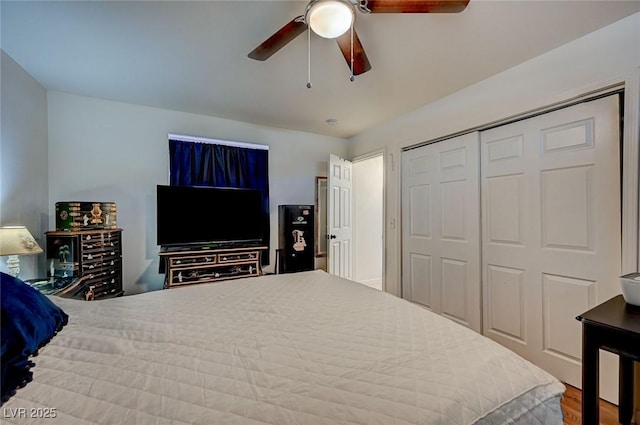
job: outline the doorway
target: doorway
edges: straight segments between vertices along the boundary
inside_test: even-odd
[[[353,280],[379,290],[384,290],[384,155],[382,151],[374,154],[354,159],[353,164],[353,233],[354,250],[353,263]]]

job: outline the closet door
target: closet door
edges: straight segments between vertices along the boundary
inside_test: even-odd
[[[472,133],[406,151],[402,155],[402,293],[404,298],[421,305],[479,332],[481,328],[479,210],[478,133]]]
[[[581,387],[581,325],[574,317],[619,293],[618,280],[621,264],[621,227],[619,129],[618,95],[614,95],[481,132],[483,296],[483,333],[515,351],[569,384]],[[617,373],[610,368],[601,373],[602,397],[615,398]]]

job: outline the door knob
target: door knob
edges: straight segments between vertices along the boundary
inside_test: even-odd
[[[326,238],[329,239],[335,239],[336,237],[337,236],[332,234],[330,235],[326,235]]]

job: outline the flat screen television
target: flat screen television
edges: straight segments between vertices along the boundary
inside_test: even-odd
[[[258,243],[264,240],[264,216],[262,208],[262,196],[260,190],[246,189],[202,187],[173,186],[157,185],[157,244],[163,246],[189,245],[193,244],[232,245],[240,243]]]

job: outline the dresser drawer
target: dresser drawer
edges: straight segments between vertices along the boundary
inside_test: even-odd
[[[197,256],[185,256],[170,258],[169,263],[171,267],[187,267],[195,265],[199,265],[214,264],[218,262],[218,257],[215,253],[211,255]]]
[[[174,269],[169,272],[169,285],[171,286],[195,283],[202,283],[244,277],[258,276],[260,273],[259,265],[256,261],[255,263],[246,263],[234,265],[230,264],[226,265],[215,265],[184,269]]]
[[[82,235],[81,242],[83,249],[88,249],[88,250],[105,248],[109,248],[118,249],[120,245],[120,236],[118,232],[109,231],[102,234],[90,233]]]
[[[98,259],[91,261],[86,261],[82,263],[81,270],[82,274],[96,274],[100,273],[104,271],[108,271],[112,274],[118,273],[121,268],[121,260],[119,257],[117,258]]]
[[[89,291],[89,296],[88,294],[87,299],[97,299],[110,296],[119,295],[122,291],[122,286],[119,275],[115,277],[96,279],[89,279],[87,282],[87,287]]]
[[[257,261],[259,257],[259,253],[254,251],[255,252],[237,253],[220,254],[218,257],[218,262],[221,264],[229,263],[242,262],[253,260]]]

